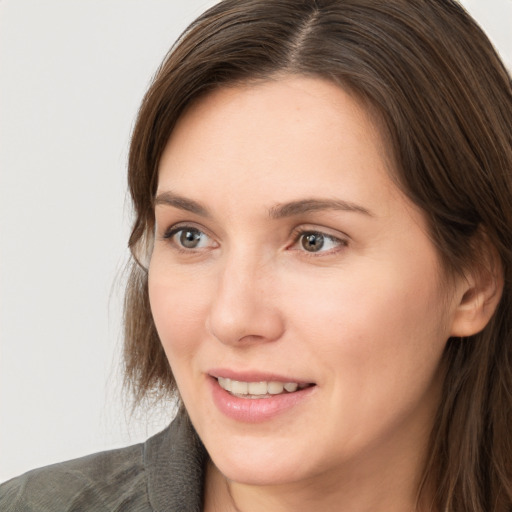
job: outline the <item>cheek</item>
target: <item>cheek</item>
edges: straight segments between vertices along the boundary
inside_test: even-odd
[[[204,281],[185,277],[164,265],[158,257],[154,257],[151,262],[148,281],[148,286],[150,305],[157,331],[171,366],[174,360],[191,357],[201,340],[201,330],[205,323],[206,297]]]
[[[410,378],[414,379],[419,372],[424,380],[434,373],[448,336],[448,324],[442,296],[438,284],[439,280],[435,266],[429,261],[415,265],[365,265],[333,278],[327,277],[308,289],[308,294],[295,288],[287,295],[288,309],[294,317],[295,332],[323,362],[333,375],[339,373],[360,380],[362,375],[367,375],[369,384],[379,377],[384,381]]]
[[[408,418],[417,417],[428,423],[430,416],[437,405],[440,380],[439,365],[447,337],[443,312],[440,306],[441,296],[433,285],[418,282],[415,277],[402,272],[393,273],[388,268],[387,278],[369,281],[355,277],[346,278],[343,286],[324,288],[324,299],[320,293],[311,296],[307,307],[296,305],[296,310],[308,313],[296,316],[296,328],[308,346],[308,358],[321,368],[321,382],[328,389],[333,411],[341,411],[333,416],[333,429],[338,432],[353,431],[359,432],[352,440],[355,446],[366,439],[386,435]],[[423,411],[416,417],[418,409]]]

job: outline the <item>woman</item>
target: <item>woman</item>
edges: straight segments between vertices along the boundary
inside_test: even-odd
[[[511,295],[512,277],[512,91],[510,78],[485,36],[457,4],[449,0],[303,0],[225,0],[195,21],[165,60],[143,102],[133,134],[129,166],[129,183],[136,214],[130,245],[134,259],[126,297],[126,374],[137,398],[177,396],[183,408],[170,428],[141,445],[95,455],[30,473],[0,487],[0,504],[8,510],[183,510],[506,511],[512,509],[512,369]]]

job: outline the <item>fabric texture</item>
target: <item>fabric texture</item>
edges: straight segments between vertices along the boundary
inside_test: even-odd
[[[184,412],[178,416],[167,429],[140,444],[120,449],[103,452],[34,470],[0,485],[0,511],[5,512],[181,512],[200,512],[202,508],[204,469],[207,458],[206,452]]]

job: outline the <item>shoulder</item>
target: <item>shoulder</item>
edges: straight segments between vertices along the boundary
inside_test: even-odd
[[[109,512],[128,509],[140,512],[150,511],[147,493],[144,462],[144,445],[140,444],[120,449],[103,452],[34,470],[0,485],[0,509],[4,512],[84,512]]]
[[[205,462],[208,456],[186,414],[183,410],[168,428],[150,438],[144,443],[116,450],[108,451],[34,470],[0,485],[0,512],[6,512],[174,512],[200,512],[202,508],[202,496]]]

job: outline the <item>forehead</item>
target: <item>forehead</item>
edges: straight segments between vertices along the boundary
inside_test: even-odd
[[[222,178],[227,170],[237,170],[229,177],[234,182],[251,180],[256,183],[258,179],[268,175],[278,181],[279,177],[302,179],[310,178],[319,183],[326,171],[343,171],[344,176],[383,171],[386,175],[390,170],[389,151],[373,114],[357,97],[334,83],[325,79],[292,76],[281,79],[218,89],[199,99],[190,106],[177,122],[162,156],[159,168],[159,188],[170,182],[184,181],[207,182]]]

